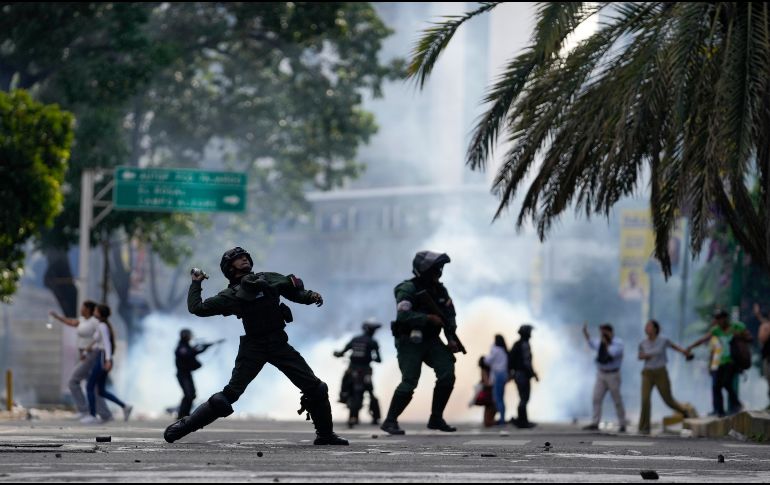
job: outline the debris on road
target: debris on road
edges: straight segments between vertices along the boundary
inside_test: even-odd
[[[655,480],[659,479],[659,476],[656,471],[652,470],[644,470],[646,471],[641,471],[640,473],[643,479],[648,480]]]

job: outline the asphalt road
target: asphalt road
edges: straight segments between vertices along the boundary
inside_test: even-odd
[[[430,431],[417,424],[401,423],[409,434],[399,437],[388,436],[375,427],[365,425],[354,430],[338,429],[339,434],[351,440],[350,447],[314,447],[312,424],[300,421],[284,422],[225,419],[174,444],[167,444],[161,437],[167,421],[136,421],[86,427],[72,421],[32,421],[0,422],[0,482],[118,481],[123,482],[220,482],[243,481],[266,482],[498,482],[522,481],[553,482],[644,482],[639,472],[653,469],[659,476],[659,482],[770,482],[770,446],[735,441],[684,438],[674,435],[642,436],[584,432],[574,425],[542,425],[532,430],[485,430],[476,425],[464,425],[457,433],[447,434]],[[95,443],[96,436],[111,436],[110,443]]]

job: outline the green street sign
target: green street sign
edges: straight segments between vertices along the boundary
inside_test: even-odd
[[[245,173],[206,171],[187,169],[173,169],[118,167],[115,172],[113,194],[113,202],[115,210],[182,212],[245,212],[247,195],[246,196],[247,177]]]

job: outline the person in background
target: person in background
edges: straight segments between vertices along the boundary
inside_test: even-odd
[[[491,427],[496,425],[495,419],[496,409],[493,396],[492,378],[490,368],[485,361],[485,356],[481,356],[478,363],[481,373],[481,377],[480,381],[476,386],[474,390],[474,397],[470,404],[471,406],[475,405],[484,407],[483,422],[484,427]]]
[[[721,362],[722,346],[719,339],[713,335],[709,341],[709,372],[711,379],[712,401],[712,410],[709,416],[719,416],[717,409],[717,401],[721,391],[718,385],[718,370]],[[713,323],[709,330],[714,327]]]
[[[687,348],[688,352],[716,337],[719,341],[720,353],[719,365],[716,374],[716,381],[713,390],[713,395],[715,410],[718,416],[726,416],[722,390],[728,391],[728,413],[732,415],[740,411],[742,407],[735,384],[735,380],[739,372],[732,355],[731,340],[736,337],[741,338],[748,338],[748,332],[744,324],[740,322],[732,322],[728,313],[724,310],[719,309],[714,314],[714,324],[709,333],[699,339]]]
[[[692,407],[680,404],[672,397],[671,386],[667,370],[667,357],[666,352],[668,348],[672,348],[691,360],[692,354],[685,349],[675,344],[665,337],[660,337],[660,324],[655,320],[649,320],[645,326],[646,339],[639,344],[638,358],[644,361],[641,389],[642,405],[639,426],[639,434],[649,434],[651,430],[650,418],[651,414],[651,396],[653,388],[657,387],[663,401],[672,409],[687,417],[692,417],[694,413]]]
[[[593,395],[593,416],[592,423],[583,429],[588,430],[598,430],[601,417],[602,402],[608,390],[614,402],[619,422],[619,429],[621,433],[626,432],[626,415],[621,393],[621,375],[620,371],[623,359],[624,347],[622,340],[614,336],[614,330],[611,324],[607,323],[600,325],[600,338],[591,339],[586,322],[583,328],[585,338],[591,348],[596,351],[597,375]]]
[[[113,367],[113,362],[115,343],[113,328],[109,320],[112,310],[106,305],[98,305],[94,314],[99,321],[95,337],[95,341],[92,345],[99,353],[87,383],[87,390],[90,414],[80,421],[84,424],[93,424],[101,422],[96,416],[96,393],[108,400],[112,401],[123,409],[124,418],[127,422],[134,407],[128,405],[106,390],[106,381],[109,373]]]
[[[203,365],[197,360],[197,356],[215,344],[190,345],[194,334],[188,329],[183,329],[180,333],[180,340],[175,351],[175,362],[177,369],[177,379],[183,391],[183,398],[179,407],[177,420],[189,415],[196,395],[196,390],[192,376],[192,372],[200,368]]]
[[[461,352],[463,348],[456,334],[457,329],[455,308],[446,288],[440,281],[444,266],[451,261],[447,254],[421,250],[415,256],[412,263],[414,278],[404,281],[395,287],[394,292],[397,305],[397,316],[392,328],[401,376],[401,382],[394,391],[386,418],[380,429],[392,435],[404,435],[405,431],[401,429],[397,421],[411,401],[419,380],[423,363],[432,368],[436,375],[436,379],[431,407],[431,414],[427,424],[428,429],[455,433],[456,428],[446,423],[443,414],[454,388],[456,378],[454,353]],[[442,329],[447,340],[446,345],[440,338]]]
[[[53,311],[48,312],[51,317],[68,326],[76,329],[79,360],[72,372],[68,384],[69,389],[78,412],[76,419],[80,420],[90,415],[88,403],[82,389],[82,382],[87,380],[100,353],[95,350],[87,350],[92,346],[99,322],[94,315],[96,308],[96,303],[87,299],[82,305],[80,311],[80,319],[62,317]],[[96,404],[98,415],[103,422],[113,420],[112,414],[101,396],[97,396]]]
[[[763,374],[768,384],[768,394],[770,397],[770,320],[762,313],[759,304],[754,304],[754,313],[760,323],[758,333],[758,337],[761,350],[762,360],[762,366]],[[770,405],[768,405],[767,410],[770,410]]]
[[[338,358],[343,357],[347,351],[351,350],[350,364],[343,377],[340,395],[340,402],[347,405],[350,411],[348,426],[351,428],[359,423],[359,414],[362,407],[365,393],[369,393],[369,413],[372,418],[372,425],[378,425],[381,413],[378,399],[374,396],[371,362],[382,363],[379,351],[379,344],[374,338],[375,333],[382,325],[373,318],[369,318],[362,325],[363,334],[356,336],[340,351],[335,351],[333,355]]]
[[[530,342],[533,326],[524,324],[520,327],[519,331],[520,339],[512,346],[509,356],[509,364],[513,379],[515,381],[520,398],[517,418],[511,421],[517,428],[532,428],[537,425],[529,421],[527,411],[527,405],[530,398],[531,386],[531,378],[540,381],[532,365],[532,356]]]
[[[505,386],[508,380],[508,362],[507,347],[503,336],[499,334],[495,336],[495,340],[488,355],[484,359],[484,363],[489,367],[493,389],[493,397],[498,416],[497,424],[502,426],[506,424],[505,415],[506,410],[504,400],[504,394]]]

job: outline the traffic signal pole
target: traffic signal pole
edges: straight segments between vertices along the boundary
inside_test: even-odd
[[[79,228],[79,252],[77,286],[77,307],[76,311],[79,312],[82,305],[85,300],[89,282],[90,244],[90,232],[93,220],[93,196],[95,173],[92,169],[85,169],[81,175],[80,225]]]

